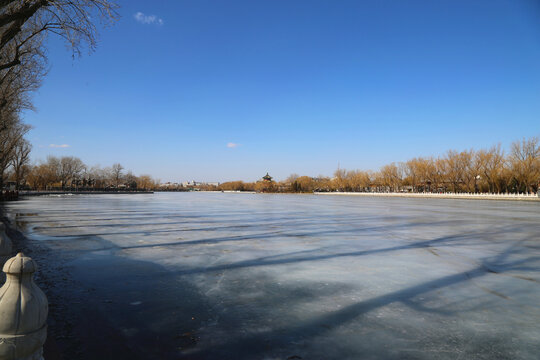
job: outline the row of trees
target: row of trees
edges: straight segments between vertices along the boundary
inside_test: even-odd
[[[21,120],[21,111],[32,108],[31,93],[40,87],[42,78],[46,75],[47,61],[45,44],[49,34],[57,35],[66,40],[74,55],[80,54],[85,47],[92,51],[96,45],[96,22],[112,23],[117,17],[116,11],[117,5],[113,2],[105,0],[0,0],[0,189],[4,185],[8,172],[20,184],[26,167],[31,146],[24,137],[30,128]]]
[[[219,185],[215,190],[228,191],[246,191],[267,192],[274,192],[279,190],[278,186],[273,182],[267,182],[263,181],[253,182],[234,181],[230,182],[226,182]]]
[[[470,192],[512,193],[535,192],[539,190],[540,174],[540,140],[536,137],[514,142],[506,155],[500,145],[481,150],[449,151],[443,156],[414,158],[405,162],[393,163],[384,166],[377,172],[369,171],[337,169],[333,178],[323,176],[315,177],[292,175],[283,181],[278,182],[263,180],[255,182],[234,181],[223,183],[218,186],[206,184],[196,187],[199,190],[282,192],[344,191],[361,192]],[[107,168],[86,166],[79,158],[69,156],[58,158],[50,155],[46,161],[36,165],[29,165],[30,144],[23,140],[14,149],[11,162],[3,165],[3,178],[13,182],[19,188],[28,188],[38,190],[63,189],[132,189],[159,190],[159,182],[148,175],[134,176],[131,171],[125,172],[123,166],[117,163]]]
[[[223,190],[256,191],[260,190],[286,192],[341,191],[364,192],[368,191],[387,192],[471,192],[514,193],[535,192],[539,190],[540,174],[540,140],[536,137],[513,142],[507,155],[499,144],[488,149],[458,151],[450,150],[442,157],[421,157],[398,163],[392,163],[384,166],[377,172],[370,171],[338,169],[332,178],[321,176],[315,178],[293,174],[283,181],[270,184],[264,182],[246,183],[239,181],[221,184],[218,189]]]
[[[90,167],[86,165],[79,158],[70,156],[60,157],[49,156],[46,161],[36,165],[31,165],[24,163],[19,168],[12,166],[5,175],[8,180],[14,184],[19,189],[48,190],[61,190],[72,189],[85,190],[98,189],[103,190],[108,189],[151,190],[158,187],[159,181],[155,180],[149,175],[136,176],[130,171],[124,171],[124,167],[118,163],[114,164],[110,167],[102,168],[98,166]]]

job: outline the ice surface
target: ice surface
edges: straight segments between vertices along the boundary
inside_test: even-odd
[[[49,249],[64,262],[81,289],[94,289],[85,299],[90,303],[106,299],[111,305],[100,305],[100,310],[138,352],[151,356],[161,346],[160,358],[320,359],[537,359],[540,353],[540,203],[504,201],[352,197],[219,193],[159,193],[152,195],[101,195],[52,198],[38,197],[8,205],[6,211],[29,237]],[[142,343],[134,340],[146,337],[162,340]]]

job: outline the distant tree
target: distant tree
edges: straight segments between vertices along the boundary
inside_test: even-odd
[[[90,168],[86,173],[87,181],[88,185],[93,188],[105,188],[111,184],[111,180],[110,169],[102,169],[99,165],[95,165]]]
[[[296,179],[293,183],[293,187],[295,190],[295,192],[312,192],[314,191],[316,187],[316,183],[311,177],[307,176],[301,176]]]
[[[128,171],[126,175],[124,177],[124,182],[127,187],[131,189],[137,189],[137,177],[130,171]]]
[[[60,180],[62,184],[62,188],[64,188],[69,184],[71,187],[73,180],[80,178],[82,173],[85,168],[85,164],[79,158],[70,156],[66,156],[61,158],[60,159]]]
[[[338,168],[334,173],[334,177],[333,180],[335,189],[339,191],[346,191],[347,187],[347,170]]]
[[[417,191],[418,190],[420,174],[420,159],[416,158],[412,158],[414,159],[408,160],[405,164],[405,169],[406,183],[413,187],[413,191]]]
[[[392,163],[382,167],[380,171],[381,185],[395,192],[400,190],[398,189],[402,186],[403,178],[403,174],[400,167],[394,163]]]
[[[470,173],[470,169],[472,165],[472,152],[466,151],[458,152],[454,150],[449,150],[443,160],[444,173],[443,175],[446,181],[452,185],[453,192],[458,192],[461,186],[466,186],[470,181],[471,176]]]
[[[48,156],[45,163],[48,168],[50,175],[49,179],[50,183],[46,185],[51,186],[55,184],[53,183],[60,183],[61,181],[61,172],[62,174],[60,159],[57,157],[51,155],[49,156]]]
[[[256,191],[256,182],[247,182],[243,183],[243,190],[245,191],[249,191],[253,192]]]
[[[285,181],[283,182],[286,184],[291,184],[300,177],[298,174],[294,173],[290,175],[289,175]]]
[[[468,150],[460,152],[460,163],[463,168],[462,177],[463,186],[463,190],[467,192],[474,192],[474,172],[475,162],[474,164],[475,153],[473,149]]]
[[[319,175],[315,180],[316,184],[316,188],[315,191],[318,191],[327,192],[333,189],[331,185],[332,183],[330,178],[323,175]]]
[[[366,171],[357,170],[355,171],[347,171],[346,175],[348,186],[351,191],[365,191],[371,186],[372,182],[372,174]]]
[[[155,186],[154,182],[151,176],[149,175],[142,175],[137,178],[137,187],[138,189],[149,190],[154,188]]]
[[[505,159],[504,152],[501,148],[500,144],[492,147],[488,150],[482,151],[480,156],[484,157],[483,158],[482,163],[482,170],[483,176],[488,185],[489,192],[500,192],[499,183],[498,179],[503,171],[505,164]]]
[[[520,141],[517,141],[512,144],[509,160],[512,170],[520,188],[528,192],[531,192],[535,190],[540,180],[540,147],[539,138],[533,137],[529,139],[524,138]]]
[[[244,191],[245,189],[245,183],[242,181],[229,181],[231,182],[226,182],[219,185],[218,189],[222,191]]]
[[[117,189],[122,179],[124,167],[120,164],[118,163],[116,163],[112,165],[111,172],[112,179],[114,183]]]
[[[28,183],[32,189],[41,190],[46,190],[49,185],[55,181],[55,174],[51,171],[51,167],[46,163],[42,163],[42,164],[31,166],[28,176]]]
[[[276,192],[277,188],[276,182],[272,181],[257,181],[254,185],[254,190],[258,192]],[[248,190],[246,189],[244,188],[244,190]]]

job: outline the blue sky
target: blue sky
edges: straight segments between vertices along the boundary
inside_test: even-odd
[[[117,161],[136,174],[148,173],[164,181],[196,180],[200,181],[255,180],[267,172],[281,180],[293,172],[303,175],[332,175],[339,163],[343,169],[375,169],[393,161],[403,161],[418,156],[438,156],[450,149],[485,148],[500,142],[507,149],[513,140],[540,135],[540,3],[535,0],[380,0],[360,1],[274,0],[270,1],[180,0],[158,1],[120,0],[121,19],[113,26],[102,30],[97,51],[75,59],[60,40],[51,38],[49,45],[50,70],[34,100],[37,111],[24,113],[25,120],[34,127],[29,136],[35,162],[49,155],[76,155],[89,165],[109,166]]]

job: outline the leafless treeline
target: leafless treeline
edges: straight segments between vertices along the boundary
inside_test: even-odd
[[[45,44],[48,35],[53,34],[64,38],[72,50],[74,55],[80,54],[85,45],[91,51],[96,45],[96,22],[109,23],[116,19],[116,4],[107,0],[0,0],[0,188],[2,188],[8,169],[15,174],[16,182],[20,183],[30,150],[30,145],[23,137],[31,128],[22,122],[20,115],[23,110],[32,108],[30,94],[39,87],[47,67]]]
[[[94,190],[98,189],[103,190],[109,189],[150,190],[157,187],[158,182],[149,175],[136,176],[130,171],[125,172],[123,166],[118,163],[114,164],[110,167],[102,168],[98,166],[89,167],[84,164],[79,158],[70,156],[60,157],[49,156],[46,161],[40,164],[32,166],[25,165],[19,182],[16,183],[19,188],[23,188],[35,190],[63,190],[67,189],[74,190]],[[10,177],[15,183],[15,177],[14,172],[10,172]]]
[[[537,137],[514,142],[511,147],[510,151],[506,156],[500,145],[488,149],[459,151],[449,150],[443,157],[415,158],[403,163],[392,163],[384,166],[377,172],[353,171],[339,170],[335,172],[335,177],[332,181],[335,189],[345,191],[375,191],[450,192],[480,192],[503,193],[530,192],[537,191],[540,178],[540,145]]]
[[[378,172],[370,171],[337,169],[333,178],[321,176],[315,178],[293,174],[283,181],[276,183],[259,182],[255,183],[246,183],[239,181],[220,184],[219,190],[254,190],[290,192],[338,191],[367,192],[453,192],[528,193],[538,191],[540,179],[540,143],[537,137],[515,141],[506,155],[499,144],[488,149],[459,151],[451,150],[439,157],[421,157],[398,163],[393,163],[383,166]]]

